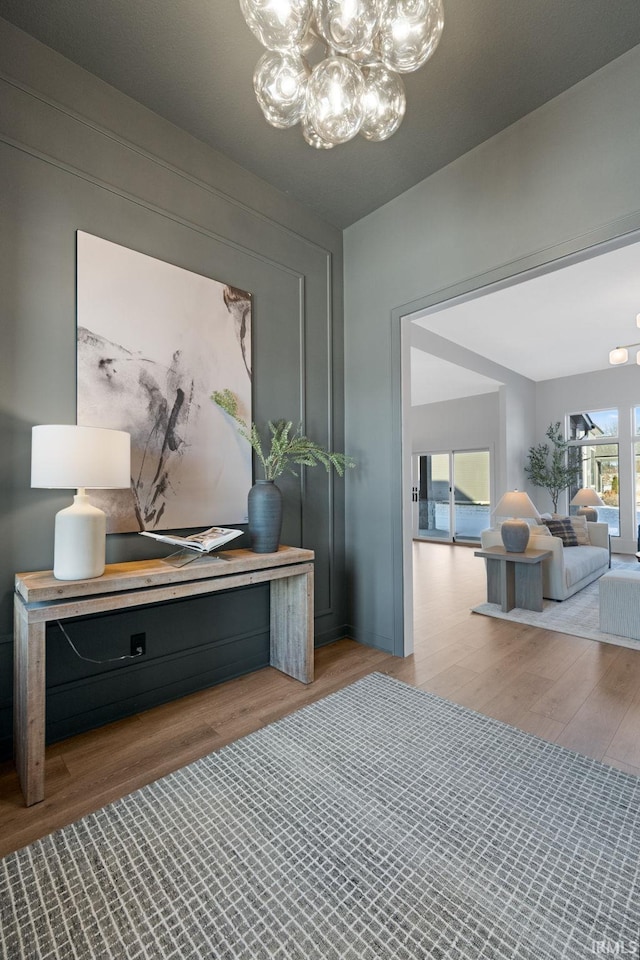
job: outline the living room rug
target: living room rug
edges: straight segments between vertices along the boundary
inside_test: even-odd
[[[499,605],[491,603],[483,603],[472,608],[472,612],[492,617],[603,642],[640,649],[640,641],[603,632],[599,628],[599,583],[597,580],[564,601],[543,600],[543,610],[539,612],[515,608],[508,612],[502,612]],[[640,565],[636,560],[632,562],[613,557],[611,565],[612,569],[627,569],[638,575],[640,585]]]
[[[581,960],[601,952],[631,953],[637,939],[640,892],[640,780],[391,678],[376,673],[106,807],[0,861],[0,955],[11,960],[138,958],[148,960],[228,958],[294,960],[419,960],[423,958],[514,960]]]

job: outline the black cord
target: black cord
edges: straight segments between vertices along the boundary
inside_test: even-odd
[[[103,660],[98,660],[81,655],[74,644],[60,621],[58,619],[56,622],[62,633],[78,658],[84,661],[97,664],[103,664],[130,659],[135,659],[143,655],[142,651],[136,653]]]

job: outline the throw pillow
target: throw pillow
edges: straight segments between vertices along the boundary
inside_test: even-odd
[[[551,536],[551,533],[547,526],[543,524],[537,524],[531,526],[530,536],[538,536],[547,537]]]
[[[588,530],[586,517],[582,516],[571,516],[570,519],[572,525],[579,545],[590,545],[590,540]]]
[[[552,536],[556,536],[561,539],[564,547],[578,546],[578,541],[570,518],[566,517],[561,519],[553,519],[544,521]]]

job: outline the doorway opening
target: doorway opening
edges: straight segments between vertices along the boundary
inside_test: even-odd
[[[407,656],[413,649],[413,557],[416,524],[415,516],[420,498],[413,455],[416,451],[412,395],[412,349],[499,381],[497,417],[491,420],[495,427],[491,450],[491,486],[492,498],[504,490],[526,487],[524,468],[527,446],[535,440],[537,398],[532,383],[570,374],[521,369],[520,359],[547,355],[537,349],[535,341],[524,343],[519,337],[492,335],[485,319],[496,314],[494,301],[489,302],[489,296],[513,289],[513,297],[524,295],[519,288],[529,281],[557,276],[557,282],[567,285],[574,275],[567,271],[586,264],[585,274],[597,279],[612,263],[605,256],[635,245],[640,241],[640,232],[637,228],[616,236],[604,235],[590,247],[579,246],[584,238],[578,238],[572,252],[564,245],[548,249],[526,261],[502,265],[499,271],[478,276],[397,307],[391,313],[395,332],[394,349],[395,409],[399,431],[397,447],[401,464],[400,489],[402,500],[402,525],[398,535],[397,554],[401,559],[402,577],[397,580],[398,620],[402,625],[396,648],[399,655]],[[453,542],[456,525],[449,506],[448,529],[436,527],[436,534],[427,536],[431,540]],[[599,371],[601,355],[606,357],[611,332],[601,324],[595,329],[608,337],[598,344],[598,357],[591,361],[591,370]],[[453,452],[427,446],[429,438],[422,434],[418,457]],[[452,308],[473,304],[461,323]],[[521,314],[514,299],[507,318],[512,327],[513,317]],[[541,336],[544,331],[534,324],[522,328]],[[415,335],[416,325],[423,328],[418,340]],[[438,403],[438,398],[429,397],[424,403]],[[431,371],[425,381],[433,384],[434,377]],[[517,353],[504,354],[505,346]],[[561,319],[565,336],[564,315]],[[449,393],[447,399],[457,399]]]

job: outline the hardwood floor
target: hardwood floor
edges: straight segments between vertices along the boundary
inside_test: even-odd
[[[265,669],[51,746],[46,754],[46,800],[30,808],[24,807],[13,764],[0,764],[0,857],[75,819],[375,670],[382,672],[640,776],[640,652],[471,614],[469,609],[485,599],[484,564],[467,548],[444,543],[414,543],[415,623],[415,653],[402,660],[345,639],[316,651],[316,682],[307,687],[273,669]]]

